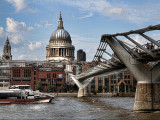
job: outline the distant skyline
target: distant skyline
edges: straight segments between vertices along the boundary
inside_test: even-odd
[[[60,11],[61,11],[63,21],[64,29],[68,31],[71,36],[72,43],[75,47],[75,57],[76,59],[77,49],[83,49],[86,53],[86,57],[87,61],[92,61],[98,47],[102,34],[110,34],[115,33],[126,32],[132,30],[143,28],[152,25],[160,24],[160,16],[159,12],[160,10],[160,0],[0,0],[0,56],[2,56],[3,51],[3,47],[8,36],[11,45],[12,51],[13,60],[46,60],[46,45],[48,45],[50,37],[53,31],[57,29]],[[145,43],[143,39],[135,35],[134,38],[137,42]],[[155,38],[160,39],[160,34],[155,33],[151,33],[152,37]]]

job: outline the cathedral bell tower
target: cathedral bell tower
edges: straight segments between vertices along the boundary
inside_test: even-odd
[[[7,61],[8,61],[12,60],[11,49],[10,43],[9,42],[8,37],[7,35],[7,39],[4,46],[3,51],[2,60]]]

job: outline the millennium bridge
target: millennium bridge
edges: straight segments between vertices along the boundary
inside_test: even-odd
[[[87,95],[87,87],[94,77],[98,75],[103,75],[103,74],[107,75],[112,73],[119,72],[122,70],[127,69],[131,71],[137,81],[137,85],[136,89],[135,100],[133,108],[133,110],[138,111],[149,111],[160,110],[160,55],[160,41],[153,39],[153,37],[149,37],[152,35],[146,35],[146,33],[149,33],[153,31],[160,30],[160,24],[154,26],[150,26],[146,28],[136,30],[132,30],[128,32],[113,34],[103,34],[101,37],[100,43],[91,65],[89,69],[82,73],[77,75],[74,75],[70,74],[71,78],[75,82],[79,89],[78,93],[78,97],[88,96]],[[141,44],[139,43],[131,37],[129,37],[134,35],[137,35],[141,37],[147,41],[147,44]],[[107,47],[110,47],[113,51],[114,55],[107,51]],[[122,38],[123,36],[128,42],[118,38]],[[106,56],[107,54],[110,58],[108,60]]]

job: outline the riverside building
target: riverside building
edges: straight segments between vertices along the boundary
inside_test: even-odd
[[[11,84],[9,85],[21,84],[19,85],[25,84],[30,85],[32,89],[35,89],[35,86],[39,83],[37,82],[41,82],[45,92],[47,91],[47,86],[50,85],[54,85],[57,87],[57,91],[60,91],[60,88],[62,84],[73,84],[73,82],[70,78],[68,74],[73,73],[72,68],[73,70],[74,58],[74,51],[75,47],[72,44],[72,42],[70,34],[64,29],[63,24],[61,13],[60,12],[60,17],[58,23],[58,28],[51,34],[49,42],[49,45],[46,46],[46,60],[42,61],[36,61],[16,60],[12,60],[11,49],[11,47],[9,41],[8,36],[5,44],[3,50],[3,54],[1,59],[0,60],[0,82],[8,82]]]

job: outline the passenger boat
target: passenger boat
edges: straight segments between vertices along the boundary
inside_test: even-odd
[[[54,97],[49,95],[44,94],[39,92],[35,92],[31,90],[29,85],[16,85],[12,86],[10,89],[4,90],[0,90],[0,104],[18,104],[33,103],[51,103]]]

